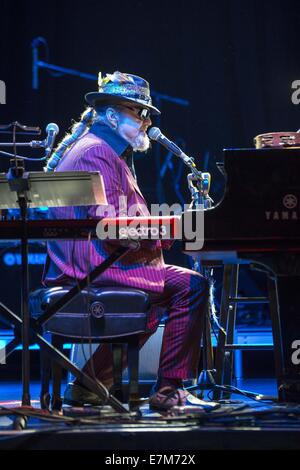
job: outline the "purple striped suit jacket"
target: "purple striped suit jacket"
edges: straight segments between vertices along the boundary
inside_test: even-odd
[[[128,207],[135,203],[141,215],[149,215],[145,200],[124,158],[120,158],[117,151],[102,138],[90,132],[79,139],[64,156],[55,171],[98,171],[102,174],[104,181],[107,201],[116,208],[116,216],[119,212],[118,203],[119,195],[127,196]],[[90,271],[102,262],[110,253],[116,249],[115,245],[106,241],[92,240],[89,245],[88,241],[80,240],[73,241],[50,241],[47,246],[48,255],[48,262],[43,277],[43,284],[47,286],[73,284],[75,278],[82,279]],[[95,280],[92,285],[118,285],[134,287],[155,293],[162,293],[164,286],[165,268],[160,241],[143,240],[138,251],[130,252]],[[51,218],[61,219],[66,218],[77,219],[96,218],[96,206],[77,206],[75,207],[64,207],[51,209]],[[81,188],[74,188],[76,192]],[[124,148],[128,146],[127,142]]]

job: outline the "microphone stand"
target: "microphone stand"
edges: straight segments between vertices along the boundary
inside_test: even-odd
[[[22,398],[22,407],[31,407],[29,384],[30,378],[30,365],[29,342],[30,321],[28,307],[29,273],[28,275],[28,250],[27,227],[27,214],[29,201],[27,195],[29,188],[28,173],[25,172],[24,161],[17,158],[10,161],[11,165],[7,174],[8,181],[11,191],[15,191],[17,194],[17,201],[19,205],[22,224],[21,253],[21,267],[22,271],[21,282],[21,301],[22,323],[22,342],[23,346],[22,357],[22,383],[23,387]]]
[[[46,148],[46,139],[42,140],[43,141],[35,140],[24,142],[16,142],[16,132],[17,128],[22,130],[18,131],[18,135],[40,135],[42,130],[38,127],[31,127],[21,124],[16,121],[8,125],[0,125],[0,134],[13,134],[13,142],[0,142],[0,147],[14,147],[14,154],[6,152],[0,150],[0,154],[9,157],[13,157],[15,160],[15,168],[17,168],[17,159],[20,159],[24,161],[25,158],[21,156],[16,154],[16,147]]]
[[[200,390],[199,397],[203,398],[205,390],[210,390],[214,389],[216,384],[214,377],[216,371],[213,368],[213,352],[211,340],[211,326],[210,322],[211,316],[211,304],[214,300],[210,299],[206,308],[205,309],[205,316],[203,324],[203,352],[202,356],[203,360],[203,368],[200,372],[197,383],[198,384],[187,388],[191,391]],[[212,207],[213,200],[209,197],[210,179],[210,174],[198,171],[194,163],[188,166],[191,168],[192,172],[187,175],[188,186],[191,194],[191,200],[190,208],[198,210],[206,210]],[[193,270],[205,276],[209,281],[210,286],[211,284],[212,272],[207,268],[203,268],[195,255],[193,258]]]
[[[8,125],[4,125],[0,126],[0,133],[9,134],[13,135],[12,142],[0,143],[0,146],[8,147],[12,146],[14,149],[14,154],[4,152],[0,152],[13,157],[10,161],[10,166],[7,174],[7,178],[10,190],[16,192],[17,196],[17,201],[19,206],[22,226],[21,249],[21,307],[22,327],[21,331],[22,339],[22,407],[31,408],[30,389],[30,356],[29,352],[30,336],[30,319],[28,305],[29,279],[28,266],[28,250],[27,227],[28,208],[31,201],[28,198],[29,185],[28,174],[25,170],[24,159],[16,154],[16,146],[45,147],[45,141],[36,141],[20,143],[16,143],[16,134],[17,128],[21,129],[20,134],[29,135],[39,135],[41,132],[39,127],[29,127],[21,124],[16,121]]]

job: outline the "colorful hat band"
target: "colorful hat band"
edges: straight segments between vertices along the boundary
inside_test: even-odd
[[[147,88],[138,87],[137,85],[127,83],[126,86],[113,83],[108,83],[103,87],[99,87],[99,92],[114,94],[120,96],[130,97],[136,99],[142,100],[150,104],[152,103],[151,97],[149,97]]]

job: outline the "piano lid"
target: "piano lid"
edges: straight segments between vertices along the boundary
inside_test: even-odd
[[[224,171],[226,175],[226,188],[223,198],[219,204],[205,212],[204,222],[205,240],[240,240],[281,239],[288,240],[300,238],[300,148],[267,149],[224,149]]]

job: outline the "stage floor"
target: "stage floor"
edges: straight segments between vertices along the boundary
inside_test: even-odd
[[[268,395],[276,396],[276,383],[275,379],[270,378],[268,379],[242,379],[237,382],[237,386],[241,389],[243,389],[263,394]],[[2,381],[0,388],[0,402],[2,406],[4,404],[1,402],[17,401],[21,399],[22,391],[22,386],[21,382],[11,381]],[[30,387],[31,397],[33,401],[39,401],[40,385],[38,381],[31,381]],[[62,383],[62,392],[66,384],[66,383]],[[143,383],[141,380],[141,386],[143,389]]]
[[[123,453],[143,451],[177,452],[207,450],[266,449],[300,449],[300,404],[275,404],[270,401],[258,402],[241,395],[233,395],[230,402],[221,402],[219,407],[211,411],[189,409],[185,410],[179,409],[167,415],[151,412],[147,404],[141,408],[141,415],[133,413],[127,415],[115,413],[110,407],[91,408],[87,407],[77,409],[66,407],[64,417],[46,415],[43,420],[35,415],[30,417],[25,430],[14,430],[15,418],[11,415],[0,416],[0,449],[77,450],[86,450],[117,451]],[[20,405],[21,384],[13,382],[2,382],[0,389],[0,407],[10,408]],[[275,379],[249,379],[241,382],[238,388],[267,395],[276,395]],[[39,384],[34,381],[31,385],[32,406],[38,408]]]

